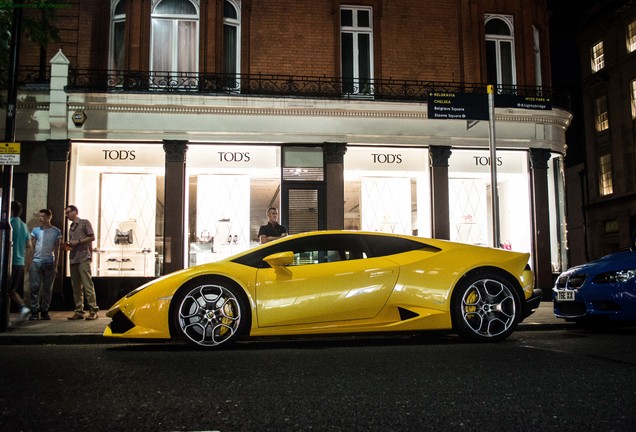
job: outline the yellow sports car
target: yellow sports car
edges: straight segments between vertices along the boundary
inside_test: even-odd
[[[464,338],[475,341],[499,341],[510,335],[518,323],[538,307],[542,292],[534,287],[534,277],[528,265],[529,254],[409,236],[353,231],[317,231],[285,237],[217,262],[184,269],[159,278],[132,291],[114,304],[106,315],[112,319],[103,336],[123,338],[161,339],[180,338],[195,346],[209,348],[224,346],[243,336],[270,336],[453,329]]]

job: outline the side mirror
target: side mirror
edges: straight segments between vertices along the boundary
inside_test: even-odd
[[[263,259],[266,262],[272,267],[276,269],[279,268],[284,267],[293,263],[294,258],[294,254],[290,251],[285,251],[287,252],[282,252],[274,254],[268,256]]]

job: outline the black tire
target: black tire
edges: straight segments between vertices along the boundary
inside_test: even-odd
[[[173,306],[171,310],[173,325],[179,337],[189,344],[201,348],[216,348],[229,345],[245,332],[249,321],[249,313],[243,292],[235,284],[225,281],[213,279],[197,280],[183,286],[177,293],[173,299]]]
[[[451,307],[452,318],[455,329],[460,336],[467,340],[479,342],[493,342],[503,340],[513,332],[519,322],[522,313],[520,299],[518,291],[512,283],[505,278],[495,273],[481,272],[462,278],[453,292]]]

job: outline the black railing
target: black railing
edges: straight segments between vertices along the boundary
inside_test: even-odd
[[[487,85],[482,83],[443,82],[411,80],[381,79],[354,80],[338,77],[267,74],[253,74],[191,73],[163,71],[135,71],[89,70],[72,69],[69,74],[69,80],[66,90],[70,92],[148,92],[171,93],[178,92],[217,95],[235,95],[301,97],[339,99],[363,99],[392,101],[425,102],[431,92],[476,93],[486,93]],[[571,110],[571,102],[569,93],[545,87],[527,86],[497,86],[497,93],[520,96],[549,98],[552,105]]]

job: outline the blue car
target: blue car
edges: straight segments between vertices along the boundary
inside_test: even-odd
[[[563,318],[567,321],[583,322],[598,319],[613,321],[636,321],[636,251],[626,250],[605,256],[595,261],[571,268],[560,275],[552,291],[555,317]]]

